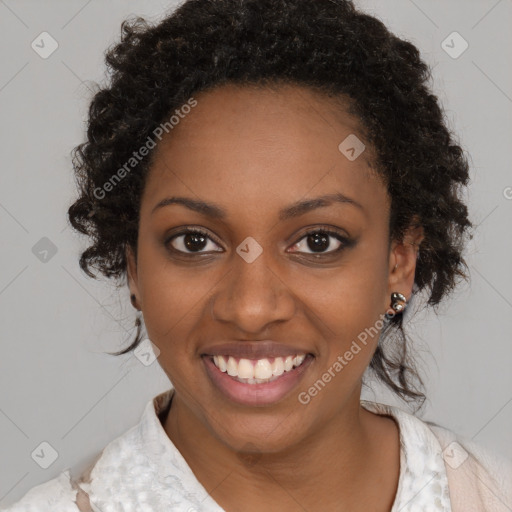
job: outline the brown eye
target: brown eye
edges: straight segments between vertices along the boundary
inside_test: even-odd
[[[206,232],[196,229],[187,229],[168,238],[165,242],[166,246],[172,245],[172,248],[177,251],[187,254],[201,253],[214,251],[219,253],[222,249],[219,251],[214,248],[218,246]]]
[[[338,232],[328,229],[316,228],[305,233],[305,235],[297,242],[292,246],[293,252],[297,252],[305,254],[324,255],[330,255],[341,251],[346,247],[353,245],[352,241]]]

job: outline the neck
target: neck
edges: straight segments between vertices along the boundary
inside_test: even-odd
[[[211,431],[182,401],[178,394],[173,396],[172,405],[164,424],[165,431],[183,456],[198,479],[220,505],[236,504],[247,503],[243,510],[250,511],[248,500],[253,504],[255,510],[262,510],[264,504],[283,503],[281,510],[302,510],[297,503],[311,503],[318,508],[320,501],[330,499],[339,504],[341,499],[347,506],[347,510],[357,510],[372,500],[372,488],[381,504],[386,502],[378,485],[372,485],[372,480],[383,480],[383,472],[398,481],[399,459],[396,450],[393,456],[394,467],[389,467],[389,459],[382,447],[383,442],[397,450],[398,430],[393,420],[373,414],[360,406],[360,387],[330,420],[305,436],[297,445],[290,445],[277,452],[267,453],[256,452],[239,454],[221,441]],[[394,491],[388,495],[387,506],[392,504],[394,496]],[[289,501],[289,508],[283,505]]]

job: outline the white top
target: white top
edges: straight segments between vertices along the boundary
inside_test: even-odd
[[[209,495],[163,428],[159,415],[166,415],[172,396],[173,388],[156,396],[148,402],[138,424],[108,444],[94,464],[87,482],[79,482],[79,486],[71,480],[69,467],[55,478],[30,489],[20,501],[5,510],[9,512],[81,512],[147,512],[152,511],[225,512]],[[493,454],[476,444],[457,437],[451,432],[432,423],[426,422],[396,407],[368,401],[361,400],[362,406],[371,412],[392,416],[399,426],[401,447],[399,484],[391,512],[452,512],[475,510],[512,511],[512,493],[508,493],[508,485],[512,490],[512,463],[503,459],[495,459]],[[88,494],[91,505],[79,508],[75,501],[79,487]],[[459,502],[469,499],[464,508],[454,508],[449,496],[456,484]],[[468,498],[468,490],[479,493],[475,498]],[[499,466],[500,478],[490,476]],[[490,489],[490,496],[483,495]]]

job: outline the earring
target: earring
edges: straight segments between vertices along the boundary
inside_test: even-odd
[[[400,312],[404,310],[407,304],[407,302],[406,297],[402,294],[398,292],[393,292],[391,295],[391,308],[396,312]]]
[[[131,294],[130,298],[131,300],[131,302],[134,308],[138,309],[136,303],[136,296],[135,294]]]

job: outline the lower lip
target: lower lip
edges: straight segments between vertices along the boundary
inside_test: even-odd
[[[248,384],[237,381],[230,377],[226,372],[222,372],[213,362],[210,356],[202,356],[206,369],[207,373],[215,386],[227,397],[238,404],[252,406],[260,406],[269,405],[279,401],[289,393],[299,382],[307,369],[313,360],[313,356],[308,354],[301,365],[285,373],[277,379],[271,382],[258,384]]]

